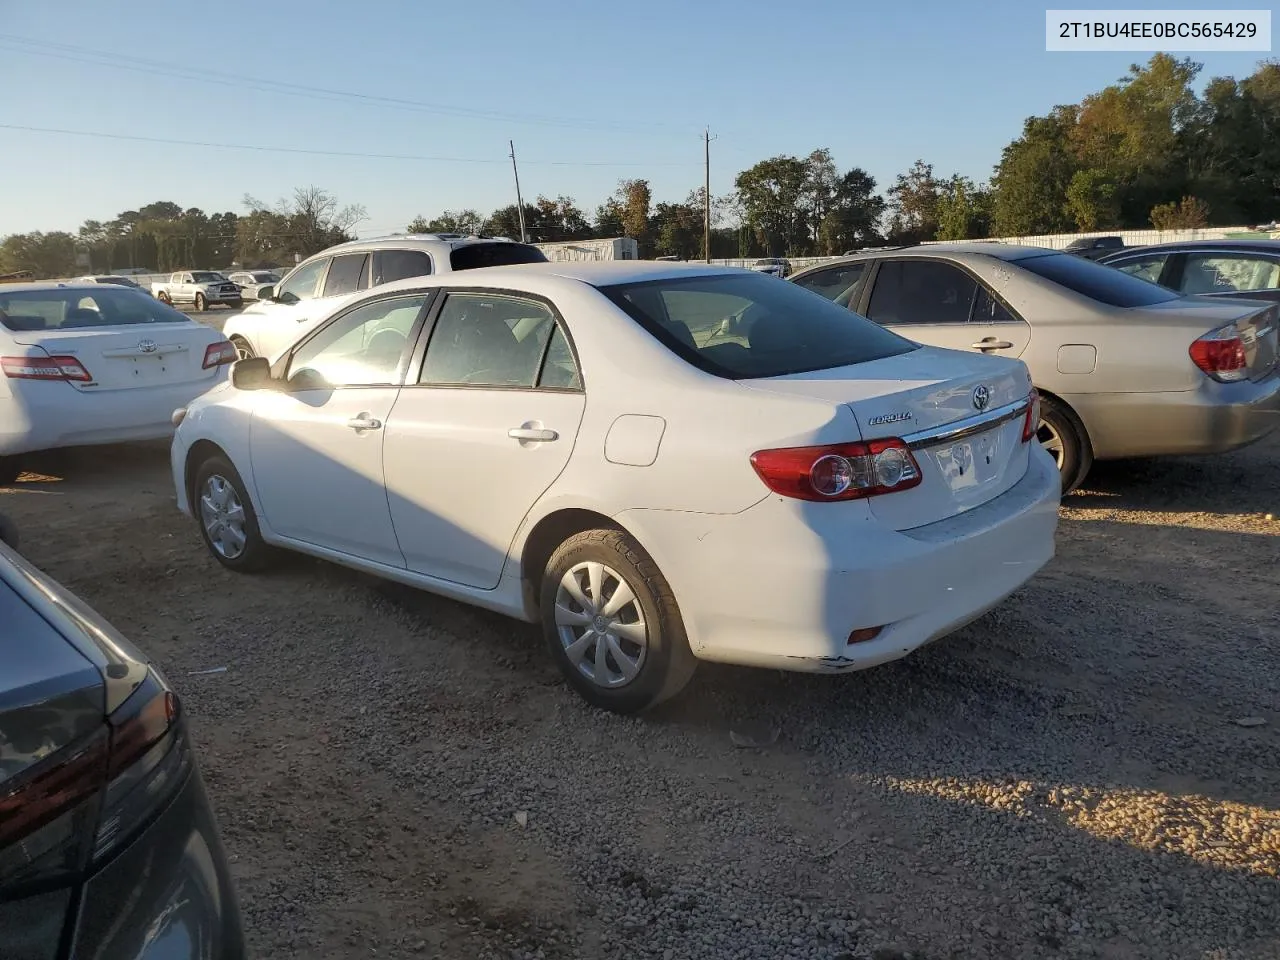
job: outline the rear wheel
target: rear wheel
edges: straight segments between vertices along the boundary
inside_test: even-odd
[[[204,541],[215,559],[228,568],[241,573],[260,569],[269,562],[272,551],[261,536],[252,505],[238,472],[223,456],[214,456],[202,462],[195,475],[193,509]]]
[[[194,309],[198,312],[204,312],[207,307],[206,297],[201,293],[197,292],[194,299]]]
[[[677,694],[690,680],[697,664],[687,640],[679,609],[670,587],[652,559],[632,537],[620,530],[598,529],[581,532],[562,543],[546,565],[541,588],[541,620],[550,653],[572,687],[592,705],[622,714],[643,711]]]
[[[234,335],[230,337],[230,341],[236,349],[238,359],[248,359],[256,356],[256,352],[246,339],[238,335]]]
[[[1093,458],[1090,444],[1082,424],[1069,408],[1048,398],[1041,398],[1041,420],[1037,433],[1037,438],[1046,451],[1055,459],[1061,475],[1063,496],[1067,495],[1083,482],[1092,466]]]
[[[4,456],[0,458],[0,485],[9,485],[15,482],[23,471],[19,459],[14,456]]]
[[[162,291],[157,294],[157,299],[166,304],[171,305],[172,303],[171,299],[167,292]]]

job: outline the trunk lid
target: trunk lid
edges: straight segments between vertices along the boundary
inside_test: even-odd
[[[1025,404],[1032,386],[1026,366],[1020,361],[923,346],[915,351],[847,367],[741,382],[752,389],[809,397],[846,405],[855,417],[863,440],[897,437],[909,441],[923,480],[914,488],[870,498],[867,504],[877,519],[896,530],[906,530],[955,516],[999,496],[1021,480],[1027,469],[1030,444],[1021,441]]]
[[[87,393],[158,386],[215,379],[218,368],[203,368],[206,347],[222,339],[217,332],[202,324],[181,322],[169,324],[147,323],[41,331],[15,335],[15,341],[25,346],[41,348],[49,354],[75,357],[93,377],[90,382],[68,381],[77,389]]]
[[[1259,300],[1226,299],[1217,297],[1189,297],[1141,308],[1147,313],[1164,317],[1179,313],[1195,323],[1198,331],[1192,339],[1228,325],[1233,325],[1244,347],[1248,376],[1251,381],[1263,380],[1275,371],[1280,355],[1280,305]]]

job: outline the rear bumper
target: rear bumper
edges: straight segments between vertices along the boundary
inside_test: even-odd
[[[796,671],[833,673],[863,669],[897,659],[966,625],[1007,598],[1053,557],[1061,488],[1059,474],[1051,459],[1037,445],[1024,478],[1006,493],[961,515],[911,531],[895,532],[876,522],[864,504],[803,504],[771,496],[740,514],[729,517],[632,510],[617,517],[647,544],[680,543],[680,549],[655,558],[671,583],[684,618],[693,651],[700,659]],[[884,627],[874,640],[852,644],[847,639],[853,629]]]
[[[1067,395],[1063,399],[1077,411],[1086,424],[1096,459],[1222,453],[1259,441],[1280,426],[1280,373],[1275,373],[1263,381],[1225,384],[1207,380],[1196,390],[1155,393]]]
[[[178,795],[145,831],[83,886],[69,958],[126,957],[136,960],[243,960],[245,953],[241,917],[213,816],[199,773],[194,769]]]
[[[173,434],[172,412],[226,380],[228,367],[222,366],[210,379],[158,386],[88,393],[61,382],[10,381],[11,396],[0,400],[0,456],[66,447],[164,439]]]

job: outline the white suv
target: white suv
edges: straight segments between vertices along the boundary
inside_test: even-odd
[[[260,299],[225,323],[222,333],[234,344],[240,357],[262,356],[274,360],[344,299],[367,289],[402,279],[490,266],[543,262],[548,258],[535,246],[504,239],[469,237],[453,234],[416,234],[355,241],[331,247],[300,263],[274,288],[260,290]]]

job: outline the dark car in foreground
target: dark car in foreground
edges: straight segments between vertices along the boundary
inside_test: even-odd
[[[180,701],[147,658],[72,594],[0,542],[0,957],[8,960],[239,960],[245,955],[240,916],[214,820],[197,767]],[[0,527],[11,538],[14,528],[5,522]]]
[[[1130,248],[1104,256],[1098,261],[1129,274],[1161,285],[1186,295],[1280,301],[1280,240],[1253,239],[1240,240],[1187,241]]]

